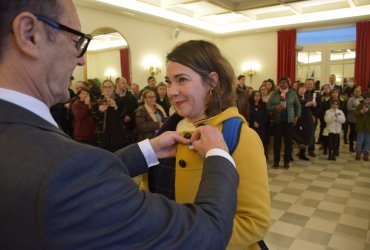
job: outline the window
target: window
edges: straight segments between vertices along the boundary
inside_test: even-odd
[[[347,27],[331,29],[316,30],[312,31],[307,31],[297,32],[297,45],[318,44],[327,43],[348,42],[352,42],[356,40],[356,27],[354,26],[350,26],[352,27]]]
[[[297,61],[296,72],[296,79],[303,82],[309,77],[321,81],[321,84],[326,83],[330,74],[335,74],[337,77],[337,84],[343,84],[345,78],[354,77],[354,63],[356,55],[355,45],[356,35],[356,28],[354,27],[349,27],[311,31],[297,32],[297,53],[296,57]]]
[[[319,78],[317,77],[321,75],[321,73],[322,51],[303,51],[302,52],[298,52],[297,59],[297,75],[296,80],[298,80],[302,82],[304,82],[306,78]]]

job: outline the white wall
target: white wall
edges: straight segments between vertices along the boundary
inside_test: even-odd
[[[268,33],[261,33],[241,36],[218,39],[217,45],[222,49],[225,56],[230,62],[233,65],[235,73],[237,76],[243,73],[242,67],[245,62],[257,62],[260,66],[252,80],[252,84],[251,86],[249,77],[246,78],[246,84],[256,89],[259,87],[263,80],[270,78],[276,82],[277,66],[277,36],[276,32],[270,32]]]
[[[87,69],[87,78],[97,78],[101,80],[102,81],[106,78],[105,74],[107,70],[113,70],[117,73],[115,74],[110,74],[111,78],[114,82],[115,78],[121,76],[120,55],[118,50],[104,50],[106,51],[96,52],[91,52],[87,53],[87,62],[88,60]]]
[[[128,43],[131,56],[131,64],[132,82],[136,82],[142,87],[146,85],[146,80],[149,75],[148,71],[143,65],[143,61],[147,56],[152,55],[156,56],[162,59],[162,73],[156,76],[158,82],[164,80],[165,70],[165,56],[178,42],[193,39],[203,39],[211,41],[217,44],[226,58],[232,63],[236,75],[242,74],[242,66],[244,62],[253,61],[259,63],[261,67],[253,78],[252,85],[256,89],[264,79],[271,78],[276,81],[277,59],[277,36],[276,32],[261,33],[222,38],[215,38],[206,34],[199,34],[181,29],[178,39],[172,37],[174,27],[151,23],[129,17],[114,14],[79,6],[76,7],[81,20],[82,28],[83,32],[90,33],[100,27],[110,27],[115,29],[122,34]],[[86,76],[82,68],[76,70],[74,76]],[[250,85],[249,76],[245,82]],[[90,78],[90,66],[88,66],[89,74]],[[109,60],[106,56],[104,60]],[[88,64],[92,62],[88,59]]]
[[[133,18],[100,11],[80,6],[76,6],[81,22],[83,33],[91,33],[96,29],[100,27],[110,27],[120,32],[128,43],[131,56],[131,64],[132,82],[136,82],[142,87],[146,86],[147,84],[146,80],[149,75],[149,71],[143,67],[143,60],[148,56],[153,55],[162,59],[162,73],[156,76],[158,82],[164,80],[165,70],[165,56],[178,42],[193,39],[204,39],[214,41],[212,37],[201,34],[190,32],[182,29],[178,38],[179,39],[174,39],[172,35],[174,28],[171,26],[160,25],[139,20]],[[74,75],[76,80],[80,80],[75,76],[84,76],[85,74],[83,66],[76,69]]]

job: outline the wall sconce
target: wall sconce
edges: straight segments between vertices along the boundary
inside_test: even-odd
[[[259,63],[258,62],[250,61],[249,62],[245,62],[242,66],[242,71],[245,76],[249,76],[250,80],[250,84],[252,84],[252,80],[255,75],[256,75],[257,71],[261,69],[261,67]]]
[[[118,75],[116,70],[114,69],[107,69],[104,74],[105,79],[108,80],[112,80],[112,78],[114,79]]]
[[[256,70],[252,68],[248,69],[244,72],[245,77],[246,76],[249,76],[250,80],[250,83],[252,83],[253,76],[256,74]]]
[[[160,68],[157,66],[151,66],[150,65],[149,70],[150,75],[154,76],[155,75],[160,74],[161,72]]]
[[[151,55],[144,58],[143,63],[144,69],[148,70],[149,74],[152,76],[157,75],[161,73],[161,66],[162,66],[161,62],[160,57],[153,55]]]

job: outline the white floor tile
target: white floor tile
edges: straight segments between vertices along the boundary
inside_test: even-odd
[[[324,201],[319,204],[318,208],[325,210],[331,211],[333,212],[342,213],[344,211],[345,207],[344,205],[343,205]]]
[[[274,223],[274,225],[270,227],[270,232],[272,232],[284,235],[290,237],[296,238],[300,233],[303,227],[280,221]]]
[[[332,233],[334,232],[337,225],[337,222],[333,222],[326,220],[318,218],[311,217],[305,226],[305,227],[328,233]]]
[[[363,229],[368,230],[369,225],[370,221],[366,219],[358,217],[352,215],[342,214],[339,220],[339,223],[346,225]]]

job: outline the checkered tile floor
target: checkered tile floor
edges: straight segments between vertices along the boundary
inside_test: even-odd
[[[268,171],[270,187],[272,215],[270,228],[265,238],[267,244],[271,250],[370,250],[370,162],[353,160],[355,153],[349,153],[348,146],[341,143],[340,156],[334,161],[328,161],[326,156],[322,155],[322,150],[315,149],[318,156],[307,161],[300,160],[294,154],[294,160],[290,165],[290,169],[286,170],[281,167],[277,169],[272,169],[272,159],[268,163]],[[270,158],[274,155],[270,151]]]

